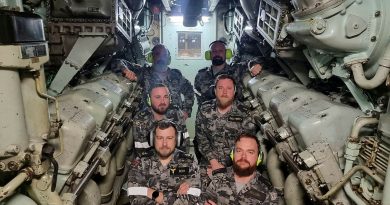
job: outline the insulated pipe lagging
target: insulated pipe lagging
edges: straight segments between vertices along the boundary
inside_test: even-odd
[[[0,187],[0,201],[4,200],[5,199],[14,193],[14,192],[23,182],[27,181],[29,177],[28,176],[26,172],[21,172],[14,178],[4,186],[2,187]]]
[[[349,180],[344,186],[344,190],[349,198],[351,198],[354,203],[358,205],[360,205],[364,204],[364,201],[358,196],[357,196],[356,192],[354,192],[352,188],[351,183]],[[344,175],[346,175],[352,168],[353,161],[347,159],[346,162],[344,171]]]
[[[304,199],[304,193],[301,187],[299,180],[296,175],[295,173],[290,173],[285,182],[284,196],[286,204],[289,205],[303,205],[305,204]]]
[[[375,76],[369,80],[365,77],[364,71],[363,68],[362,63],[356,63],[351,65],[351,70],[352,70],[355,82],[362,88],[367,89],[372,89],[377,87],[383,83],[386,79],[390,71],[389,69],[390,67],[390,46],[388,46],[383,56],[379,61],[379,65],[377,70]]]
[[[348,143],[358,143],[359,141],[359,134],[361,129],[365,126],[371,124],[377,124],[378,122],[379,121],[375,118],[369,117],[357,117],[352,128],[349,140],[350,142]],[[357,195],[355,191],[352,190],[351,182],[347,181],[344,186],[344,190],[348,196],[350,198],[358,205],[362,205],[366,203]],[[344,174],[345,175],[352,169],[354,161],[356,160],[357,156],[358,155],[351,155],[348,157],[346,157],[346,161],[345,165]],[[349,153],[354,153],[354,151],[350,149]],[[347,147],[346,153],[348,153],[348,146]]]
[[[284,187],[284,183],[285,179],[284,175],[280,167],[281,163],[276,152],[275,148],[272,148],[268,153],[267,166],[268,172],[272,185],[278,190],[283,191]]]
[[[353,126],[352,129],[349,141],[354,141],[358,140],[359,136],[358,136],[361,129],[363,127],[370,124],[376,124],[378,123],[378,119],[370,117],[358,117],[355,121]]]
[[[355,82],[362,88],[367,89],[373,89],[377,87],[383,83],[386,79],[390,71],[389,68],[383,66],[379,66],[377,71],[375,75],[372,79],[368,80],[365,76],[363,69],[362,63],[356,63],[351,65],[351,70],[352,70]]]
[[[384,190],[383,188],[383,193],[390,193],[390,170],[389,172],[390,168],[390,160],[389,158],[388,165],[385,179]],[[390,194],[383,194],[382,203],[382,205],[390,205]]]

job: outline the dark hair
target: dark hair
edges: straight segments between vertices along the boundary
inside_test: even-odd
[[[164,130],[170,127],[173,127],[175,131],[175,135],[176,137],[178,133],[177,128],[176,122],[175,124],[172,120],[167,119],[163,119],[163,120],[158,121],[157,120],[156,125],[153,132],[154,136],[156,136],[156,130],[159,129]]]
[[[220,43],[224,45],[225,47],[227,45],[226,42],[225,42],[221,40],[218,40],[214,41],[209,44],[209,48],[212,48],[210,47],[216,43]]]
[[[170,91],[168,86],[166,84],[160,83],[156,83],[152,85],[149,90],[148,93],[150,95],[153,89],[157,88],[164,87],[168,90],[168,95],[170,95]]]
[[[160,47],[165,49],[168,56],[170,56],[170,52],[165,45],[161,44],[156,44],[152,49],[151,51],[153,56],[154,56],[154,51],[158,48]]]
[[[260,143],[259,139],[254,135],[245,133],[240,135],[238,135],[240,136],[236,138],[235,143],[235,144],[243,138],[255,139],[254,140],[256,141],[258,149],[259,154],[260,152]]]
[[[223,79],[229,79],[233,81],[234,86],[235,88],[236,84],[235,80],[231,75],[225,74],[221,74],[217,76],[215,80],[214,85],[216,87],[218,82]]]

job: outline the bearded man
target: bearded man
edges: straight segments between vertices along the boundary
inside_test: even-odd
[[[202,200],[204,201],[204,205],[219,205],[242,204],[278,205],[279,197],[277,191],[273,188],[268,180],[261,175],[261,173],[256,170],[257,165],[261,159],[260,143],[256,136],[247,134],[244,134],[239,136],[236,140],[232,156],[233,165],[232,168],[227,168],[225,172],[214,175],[212,180],[205,193],[202,194]]]
[[[201,191],[199,188],[200,183],[198,171],[198,165],[196,159],[191,155],[176,149],[179,140],[178,132],[176,128],[176,124],[168,120],[161,120],[156,124],[151,136],[151,143],[154,147],[153,154],[148,157],[137,158],[131,162],[128,178],[128,187],[127,191],[130,204],[134,205],[177,204],[197,204]]]
[[[235,80],[231,76],[224,74],[216,78],[214,89],[216,99],[203,103],[198,112],[196,122],[194,143],[198,143],[198,150],[202,156],[198,160],[200,163],[205,162],[208,164],[212,171],[226,167],[228,157],[236,139],[240,134],[245,133],[255,134],[257,130],[255,123],[247,108],[240,102],[235,99],[235,91],[236,93]]]
[[[199,106],[206,101],[214,99],[215,97],[213,93],[214,88],[213,87],[215,80],[218,75],[225,74],[232,76],[237,84],[237,91],[236,98],[240,101],[244,100],[242,95],[243,87],[241,82],[244,75],[248,72],[251,76],[255,76],[261,73],[264,65],[264,60],[261,58],[256,58],[248,62],[243,62],[237,63],[230,65],[226,62],[228,55],[227,53],[226,42],[219,40],[213,42],[209,45],[210,49],[210,57],[212,61],[212,65],[208,67],[203,68],[199,70],[195,78],[194,84],[195,90],[195,95]]]
[[[169,119],[177,125],[178,132],[183,140],[178,148],[183,151],[188,152],[189,148],[189,136],[185,122],[185,117],[182,110],[177,107],[171,105],[171,99],[170,92],[167,86],[163,84],[155,84],[148,93],[147,100],[147,107],[142,110],[135,115],[134,120],[133,134],[134,142],[135,153],[138,157],[150,155],[150,150],[153,145],[149,144],[148,139],[150,138],[150,134],[156,122],[165,119]]]

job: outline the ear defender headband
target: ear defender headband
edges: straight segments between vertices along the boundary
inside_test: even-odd
[[[182,134],[181,132],[177,130],[177,125],[172,120],[168,119],[162,119],[164,120],[157,121],[154,126],[152,132],[151,130],[148,142],[150,146],[154,147],[154,140],[157,128],[158,129],[162,129],[162,130],[166,129],[170,127],[173,127],[175,131],[175,133],[176,147],[180,147],[182,144],[184,140],[183,139]]]
[[[148,106],[149,106],[153,105],[151,103],[151,96],[150,96],[153,89],[161,87],[165,87],[167,89],[169,98],[169,102],[172,103],[171,98],[170,91],[167,85],[160,83],[156,83],[158,84],[154,84],[149,91],[147,95],[147,97],[146,101]]]
[[[257,138],[256,136],[250,135],[240,135],[236,140],[236,142],[240,140],[242,138],[247,138],[254,139],[256,142],[258,146],[258,150],[259,152],[258,157],[256,162],[256,166],[258,166],[262,164],[264,155],[261,149],[260,142]],[[234,155],[235,147],[233,147],[232,151],[230,153],[230,157],[233,163],[234,161]]]
[[[166,50],[167,54],[167,60],[168,58],[167,64],[168,66],[171,62],[171,57],[170,52],[165,46],[161,44],[159,44],[155,45],[152,49],[151,52],[148,53],[146,59],[148,63],[153,63],[154,61],[154,54],[153,54],[157,47],[162,47]]]
[[[217,88],[217,84],[220,80],[224,79],[228,79],[232,80],[234,87],[234,94],[236,94],[236,83],[233,77],[229,75],[225,74],[221,74],[217,76],[214,83],[214,93],[215,93]]]
[[[224,41],[218,40],[211,42],[209,46],[209,48],[211,48],[213,44],[217,43],[221,43],[225,45],[226,50],[225,55],[226,59],[231,59],[233,55],[233,53],[231,49],[227,48],[226,48],[227,44]],[[205,59],[208,60],[212,60],[211,55],[211,50],[207,50],[205,53]]]

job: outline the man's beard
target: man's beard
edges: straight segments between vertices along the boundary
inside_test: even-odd
[[[217,66],[224,64],[225,62],[222,57],[218,56],[214,56],[216,57],[213,57],[212,61],[212,65]]]
[[[174,148],[173,150],[169,150],[169,149],[165,147],[161,148],[161,147],[157,150],[156,150],[159,157],[164,160],[165,159],[169,158],[174,151]],[[163,149],[165,150],[162,150]]]
[[[245,160],[240,160],[238,161],[233,163],[233,169],[235,174],[240,177],[245,177],[249,176],[255,172],[256,168],[255,164],[253,167],[253,165],[251,166],[249,162]],[[238,164],[238,162],[242,162],[245,161],[249,166],[245,168],[240,167]]]
[[[158,60],[157,60],[155,64],[161,67],[166,66],[168,65],[166,64],[168,64],[166,59],[160,59]]]
[[[233,103],[233,99],[226,100],[224,99],[220,100],[222,99],[217,99],[217,105],[220,109],[224,109],[232,105]]]
[[[158,114],[163,115],[167,112],[168,106],[167,108],[166,104],[160,104],[160,105],[156,107],[157,106],[152,105],[152,107],[153,111],[157,113]],[[159,108],[161,107],[159,106],[165,106],[163,107]]]

